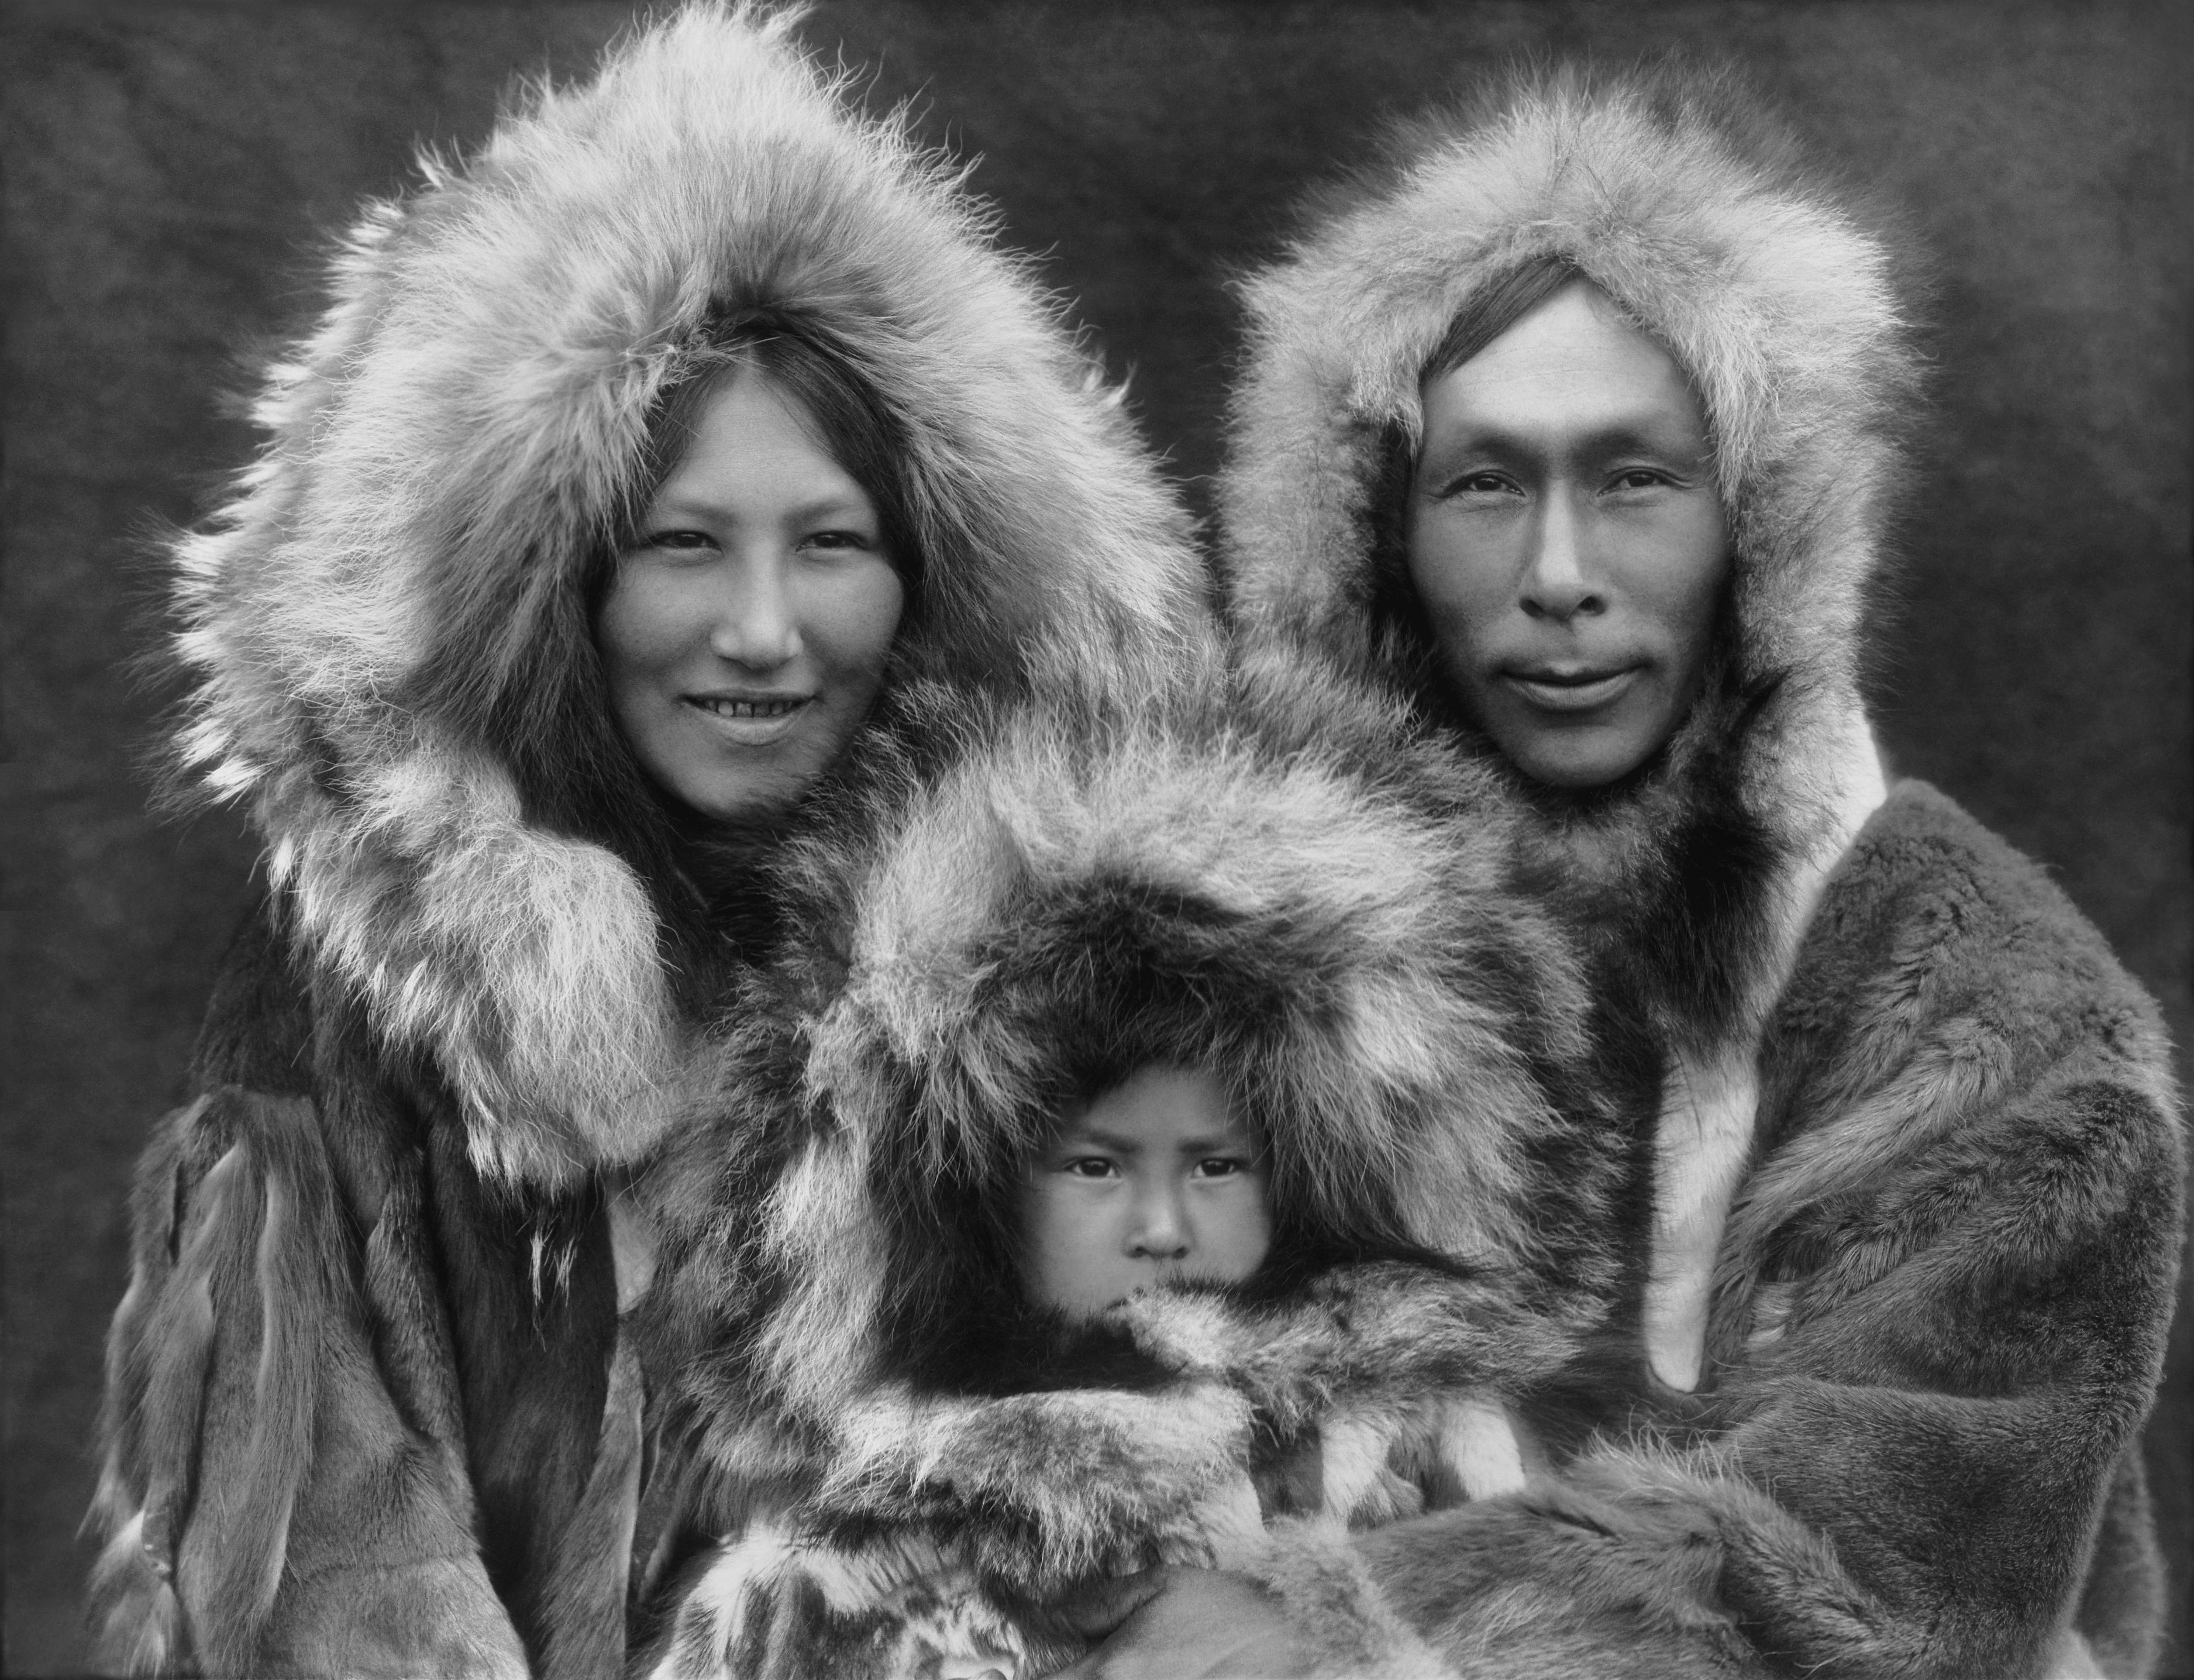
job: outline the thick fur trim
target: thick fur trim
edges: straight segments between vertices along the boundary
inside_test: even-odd
[[[255,412],[268,441],[227,508],[177,547],[181,657],[198,684],[181,753],[210,794],[249,802],[309,947],[362,994],[392,1039],[431,1051],[462,1098],[475,1161],[494,1178],[549,1182],[644,1151],[673,1109],[685,1038],[661,969],[656,912],[633,868],[606,849],[537,827],[485,721],[517,715],[521,730],[554,730],[553,696],[589,655],[581,577],[640,484],[651,405],[689,366],[694,334],[713,309],[771,306],[801,314],[849,349],[902,429],[924,570],[922,601],[896,654],[900,672],[958,683],[1143,693],[1203,645],[1197,572],[1179,513],[1029,275],[991,245],[989,216],[896,120],[867,120],[791,41],[789,14],[704,0],[621,46],[585,87],[536,89],[462,168],[427,160],[418,193],[369,210],[333,262],[325,318],[270,373]]]

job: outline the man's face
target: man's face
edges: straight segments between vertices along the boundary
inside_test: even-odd
[[[1265,1171],[1248,1131],[1232,1113],[1224,1088],[1208,1073],[1146,1067],[1070,1118],[1056,1140],[1034,1163],[1023,1188],[1020,1206],[1025,1287],[1032,1301],[1081,1316],[1102,1311],[1140,1289],[1175,1277],[1228,1282],[1243,1280],[1261,1264],[1270,1242]]]
[[[1626,324],[1599,289],[1582,279],[1565,286],[1459,367],[1427,383],[1422,394],[1424,440],[1408,508],[1408,570],[1432,627],[1444,678],[1469,715],[1525,774],[1555,787],[1588,788],[1615,781],[1645,763],[1672,735],[1696,695],[1728,565],[1728,543],[1701,405],[1667,352]]]

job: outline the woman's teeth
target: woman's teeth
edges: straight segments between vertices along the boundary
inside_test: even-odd
[[[772,718],[787,716],[807,703],[803,699],[750,700],[714,698],[695,698],[690,702],[720,716],[735,718]]]

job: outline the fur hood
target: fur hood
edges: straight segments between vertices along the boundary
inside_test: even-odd
[[[1773,124],[1727,78],[1679,71],[1611,76],[1573,68],[1514,79],[1465,108],[1409,129],[1385,163],[1243,286],[1249,341],[1220,495],[1234,611],[1251,650],[1307,652],[1439,713],[1424,652],[1381,613],[1404,563],[1393,498],[1421,440],[1421,374],[1464,304],[1522,262],[1558,256],[1597,285],[1684,369],[1703,403],[1732,549],[1732,580],[1704,692],[1661,757],[1624,784],[1579,797],[1535,788],[1462,723],[1463,751],[1496,768],[1549,881],[1588,912],[1673,1056],[1663,1106],[1649,1330],[1657,1371],[1680,1388],[1696,1381],[1713,1251],[1751,1137],[1759,1035],[1827,879],[1887,790],[1858,690],[1863,607],[1903,467],[1900,430],[1915,404],[1919,370],[1883,242],[1864,229]]]
[[[1301,671],[1245,680],[1232,707],[1089,734],[1024,709],[980,755],[906,803],[888,838],[861,858],[794,854],[816,918],[804,948],[831,953],[757,981],[738,1047],[746,1062],[732,1110],[665,1165],[661,1269],[642,1323],[669,1423],[692,1441],[698,1527],[735,1533],[760,1502],[791,1536],[945,1535],[979,1577],[1038,1599],[1089,1574],[1210,1557],[1259,1526],[1255,1478],[1308,1432],[1324,1449],[1311,1508],[1365,1519],[1398,1509],[1388,1449],[1411,1442],[1467,1485],[1500,1473],[1473,1458],[1472,1413],[1549,1375],[1604,1314],[1618,1282],[1607,1232],[1625,1145],[1579,1073],[1593,1046],[1579,959],[1559,927],[1509,885],[1502,821],[1483,817],[1485,780],[1342,681]],[[1156,1292],[1077,1328],[1022,1303],[1012,1214],[1019,1174],[1068,1104],[1150,1062],[1210,1067],[1260,1131],[1270,1175],[1275,1257],[1247,1284]]]
[[[1220,493],[1233,604],[1249,640],[1304,647],[1383,684],[1416,685],[1399,640],[1376,623],[1381,487],[1393,449],[1414,453],[1422,436],[1421,374],[1457,314],[1479,290],[1525,261],[1550,256],[1567,260],[1672,354],[1699,392],[1734,549],[1728,687],[1750,716],[1736,769],[1747,802],[1780,836],[1803,846],[1838,820],[1872,757],[1858,693],[1861,615],[1902,467],[1899,433],[1915,403],[1918,368],[1884,248],[1801,165],[1793,144],[1725,79],[1676,73],[1611,76],[1571,68],[1490,93],[1481,105],[1408,129],[1385,165],[1243,288],[1250,336]],[[1706,705],[1702,722],[1726,729],[1726,711]]]
[[[584,86],[531,89],[469,160],[422,159],[416,192],[368,209],[331,261],[319,322],[269,368],[253,411],[267,440],[225,509],[176,546],[181,654],[194,686],[179,753],[195,786],[250,809],[306,948],[365,998],[384,1035],[431,1055],[462,1102],[473,1157],[491,1177],[552,1183],[646,1149],[671,1106],[687,1036],[663,962],[664,908],[636,868],[586,820],[606,800],[571,720],[603,712],[586,580],[646,479],[646,430],[658,397],[693,367],[695,335],[714,312],[770,308],[807,320],[856,360],[901,430],[924,575],[897,647],[893,680],[1139,697],[1206,649],[1200,583],[1184,519],[1048,296],[992,240],[993,216],[893,118],[870,119],[791,37],[792,14],[704,0],[620,45]]]

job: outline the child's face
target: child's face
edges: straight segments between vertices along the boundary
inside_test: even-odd
[[[1229,1283],[1247,1278],[1263,1260],[1270,1243],[1265,1170],[1245,1127],[1232,1114],[1224,1089],[1209,1073],[1146,1067],[1070,1118],[1057,1139],[1036,1160],[1020,1197],[1027,1288],[1037,1303],[1081,1315],[1096,1313],[1152,1284],[1178,1276]]]

